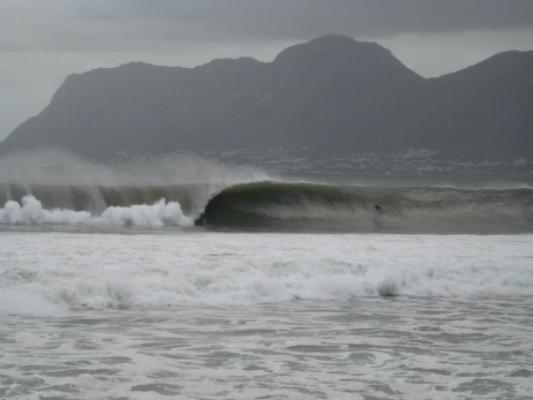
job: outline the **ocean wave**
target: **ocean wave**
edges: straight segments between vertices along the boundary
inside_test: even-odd
[[[188,226],[193,225],[193,220],[184,214],[178,202],[167,202],[162,199],[150,205],[134,205],[127,207],[107,207],[99,216],[87,211],[77,211],[66,209],[44,209],[42,203],[33,196],[24,196],[20,203],[12,200],[7,202],[4,207],[0,209],[0,224],[17,225],[40,225],[44,224],[61,225],[82,225],[97,226],[101,225],[114,226],[148,226],[152,227],[165,226]]]
[[[506,233],[533,232],[533,189],[471,189],[432,187],[385,187],[339,186],[308,183],[258,182],[235,185],[225,189],[210,199],[197,222],[208,226],[229,227],[240,229],[263,229],[317,231],[427,233]]]
[[[533,189],[469,189],[449,187],[386,187],[318,184],[317,183],[260,181],[247,183],[121,186],[23,185],[0,185],[0,202],[5,201],[0,223],[13,223],[14,219],[20,224],[52,223],[59,224],[109,224],[138,226],[189,225],[194,223],[210,228],[219,228],[232,230],[370,232],[397,233],[522,233],[533,232]]]

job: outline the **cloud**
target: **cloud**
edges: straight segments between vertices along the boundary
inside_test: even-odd
[[[116,51],[138,49],[148,50],[155,45],[162,49],[174,42],[222,42],[235,41],[304,40],[327,33],[339,33],[356,37],[381,38],[412,33],[440,33],[479,30],[519,29],[533,27],[533,1],[528,0],[298,0],[48,0],[0,0],[2,15],[0,19],[0,51],[7,52],[35,50],[76,51]]]

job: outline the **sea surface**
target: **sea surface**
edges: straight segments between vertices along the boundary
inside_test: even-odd
[[[251,179],[230,183],[161,184],[139,185],[5,182],[0,188],[0,399],[435,399],[533,399],[533,191],[528,181],[457,179],[453,180],[380,178],[345,179],[315,176],[295,179]]]

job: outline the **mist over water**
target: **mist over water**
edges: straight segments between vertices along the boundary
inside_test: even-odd
[[[187,184],[220,184],[251,181],[265,179],[269,176],[260,169],[248,166],[243,167],[226,165],[216,161],[185,154],[135,159],[105,164],[90,161],[68,152],[50,149],[16,154],[0,158],[0,182],[5,183],[53,185],[108,186],[149,186]]]

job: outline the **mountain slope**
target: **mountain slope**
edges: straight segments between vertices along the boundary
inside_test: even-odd
[[[218,152],[239,148],[262,150],[282,148],[296,152],[305,147],[313,154],[323,157],[369,152],[387,154],[413,148],[425,148],[458,160],[468,159],[533,157],[533,52],[505,52],[464,70],[435,79],[424,79],[407,68],[386,49],[374,43],[360,42],[341,36],[329,35],[283,50],[272,63],[262,63],[250,58],[216,60],[195,68],[161,67],[140,63],[127,64],[116,68],[100,69],[69,76],[53,97],[50,104],[43,112],[20,125],[0,146],[0,154],[42,147],[61,147],[93,158],[108,159],[118,152],[159,154],[179,151]]]
[[[465,155],[474,154],[480,157],[493,158],[531,157],[533,146],[533,51],[526,52],[511,51],[498,54],[478,64],[460,71],[430,81],[430,93],[435,97],[431,103],[436,109],[434,113],[435,117],[431,126],[434,145],[449,152],[455,151]]]

